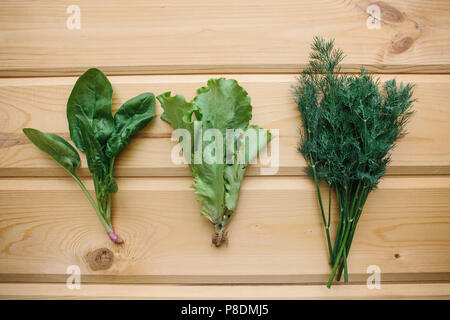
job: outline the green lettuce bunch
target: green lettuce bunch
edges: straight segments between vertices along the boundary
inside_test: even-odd
[[[247,166],[271,138],[270,133],[254,125],[249,125],[252,115],[252,108],[248,94],[235,80],[222,78],[209,80],[206,87],[198,89],[198,95],[188,103],[182,95],[171,96],[169,91],[157,97],[164,111],[161,118],[166,121],[175,129],[183,129],[187,135],[180,137],[180,144],[187,162],[191,170],[194,180],[193,188],[202,207],[201,215],[209,219],[215,228],[215,234],[213,238],[213,244],[219,246],[226,241],[225,228],[229,223],[236,209],[242,180]],[[210,129],[216,130],[214,139],[205,139]],[[253,136],[256,140],[248,139]]]

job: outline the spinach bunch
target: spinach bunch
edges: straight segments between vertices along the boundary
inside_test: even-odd
[[[241,184],[247,166],[271,138],[269,133],[257,126],[249,125],[252,115],[252,108],[248,94],[234,79],[209,79],[206,87],[198,88],[198,95],[188,103],[182,95],[171,96],[169,91],[157,97],[164,111],[161,118],[166,121],[175,129],[183,129],[188,134],[179,138],[184,155],[190,167],[194,180],[193,188],[198,197],[197,199],[202,206],[201,215],[210,220],[215,228],[215,234],[213,238],[213,245],[220,246],[226,239],[225,229],[232,217],[236,209]],[[210,129],[215,130],[214,138],[208,139],[207,136]],[[252,141],[248,138],[251,134],[257,138]],[[217,148],[211,148],[216,143]],[[197,161],[200,154],[201,161]]]
[[[129,100],[123,104],[113,117],[111,111],[113,90],[111,84],[107,78],[100,70],[94,68],[88,70],[77,80],[67,103],[67,115],[71,140],[79,150],[85,152],[89,170],[92,174],[97,202],[94,200],[76,174],[76,170],[80,165],[80,158],[78,153],[72,145],[58,135],[45,133],[35,129],[26,128],[22,130],[32,143],[52,157],[56,162],[70,174],[79,185],[91,203],[110,238],[115,244],[124,242],[114,231],[111,222],[111,195],[119,189],[113,176],[115,159],[117,155],[130,141],[132,135],[146,126],[154,118],[156,100],[152,93],[143,93]]]
[[[338,271],[337,281],[344,271],[344,281],[348,283],[347,259],[358,222],[369,194],[378,184],[381,177],[385,175],[386,167],[390,159],[389,151],[394,147],[395,141],[405,134],[404,127],[411,114],[413,88],[411,84],[397,85],[395,79],[387,81],[380,90],[379,80],[376,80],[363,69],[357,75],[347,75],[339,74],[340,69],[339,64],[343,58],[343,51],[334,48],[334,42],[315,37],[313,41],[310,65],[302,72],[294,89],[299,111],[302,116],[302,130],[299,148],[309,166],[308,172],[315,182],[322,218],[325,228],[332,272],[328,282],[329,288]],[[336,195],[339,212],[339,220],[333,246],[330,235],[331,194],[334,190]],[[319,186],[319,181],[326,181],[328,185],[328,220],[326,217]]]

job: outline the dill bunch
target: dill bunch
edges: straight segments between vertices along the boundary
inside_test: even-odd
[[[337,281],[344,271],[344,280],[348,283],[347,259],[358,222],[368,195],[378,184],[381,177],[385,175],[386,167],[390,159],[389,151],[394,147],[395,141],[405,134],[404,126],[412,113],[412,104],[413,84],[398,84],[394,78],[381,85],[379,79],[374,79],[363,67],[359,74],[351,75],[340,74],[340,63],[344,57],[343,51],[334,47],[334,40],[326,41],[322,38],[314,37],[309,65],[301,74],[294,89],[295,98],[302,116],[299,149],[308,164],[308,174],[314,179],[318,196],[322,218],[325,228],[332,272],[328,282],[329,288],[338,271]],[[333,246],[330,238],[331,192],[335,192],[339,210],[339,220]],[[328,183],[328,217],[326,216],[319,187],[320,180]]]

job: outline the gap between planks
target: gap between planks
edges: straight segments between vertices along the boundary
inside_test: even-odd
[[[195,67],[189,66],[174,66],[163,70],[159,70],[153,66],[114,67],[108,66],[97,66],[96,68],[101,69],[107,76],[162,76],[166,75],[175,76],[182,76],[215,75],[220,74],[227,75],[248,75],[252,74],[263,75],[274,75],[278,74],[289,75],[298,75],[309,65],[305,64],[297,65],[278,65],[270,66],[264,65],[246,66],[231,66],[203,65]],[[358,65],[347,65],[343,64],[340,74],[359,74],[361,67],[365,67],[369,74],[392,75],[390,74],[407,75],[450,75],[450,65],[422,65],[417,67],[414,65],[401,65],[395,66],[391,65],[387,66],[362,64]],[[63,68],[59,69],[38,69],[22,70],[18,69],[14,70],[0,70],[0,79],[24,79],[47,78],[78,77],[88,69],[86,68]],[[135,68],[133,72],[129,70]],[[419,70],[425,68],[423,72]],[[409,68],[411,70],[404,70]]]
[[[270,274],[262,275],[217,275],[213,276],[209,275],[119,275],[97,274],[81,274],[81,283],[86,284],[163,284],[190,285],[307,285],[326,285],[329,278],[329,274],[308,274],[276,275]],[[411,284],[432,283],[450,283],[450,272],[424,272],[420,273],[383,273],[380,280],[382,284],[396,284],[407,283]],[[68,274],[16,274],[0,273],[0,283],[67,283]],[[349,284],[353,284],[357,285],[366,283],[368,278],[372,274],[357,273],[349,274]],[[334,280],[333,285],[347,285],[342,280],[338,282]]]

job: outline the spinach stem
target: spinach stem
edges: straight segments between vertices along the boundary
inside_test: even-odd
[[[339,222],[336,235],[335,238],[335,240],[333,252],[336,252],[338,243],[338,240],[342,231],[342,226],[343,212],[342,199],[341,199],[339,190],[337,185],[336,184],[335,190],[337,198],[339,214]]]
[[[99,219],[109,236],[112,241],[119,244],[123,242],[123,240],[119,237],[117,235],[114,231],[109,220],[105,219],[97,204],[85,186],[78,177],[72,174],[71,175],[78,184],[90,202],[96,213]]]
[[[106,218],[109,222],[111,219],[111,197],[109,193],[107,196],[106,214]]]
[[[96,212],[100,220],[108,233],[112,232],[112,228],[107,222],[104,218],[100,211],[98,206],[95,201],[92,197],[89,192],[85,186],[77,176],[72,175],[75,180],[79,185],[89,200],[92,206]]]

